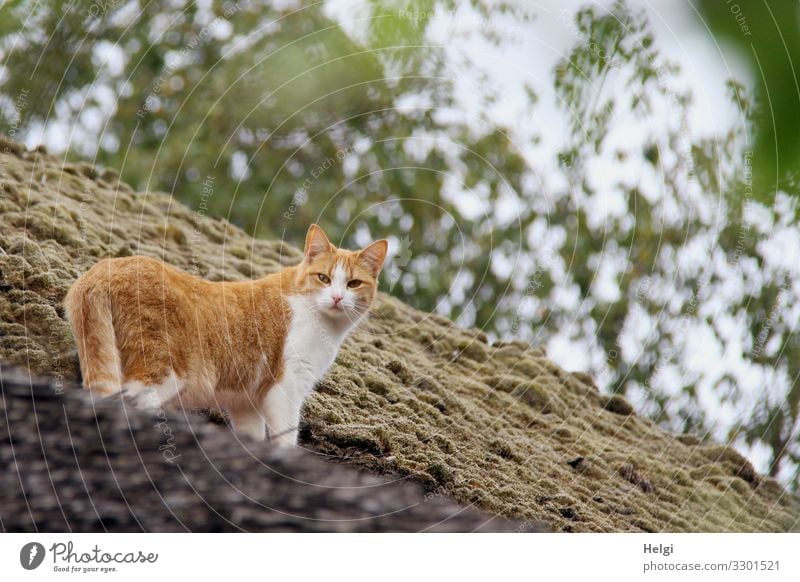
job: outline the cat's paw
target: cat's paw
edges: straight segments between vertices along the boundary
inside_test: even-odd
[[[120,392],[122,388],[120,382],[108,380],[109,381],[96,381],[89,384],[85,384],[85,388],[94,396],[104,397],[116,394]]]
[[[230,411],[229,415],[235,434],[244,438],[261,442],[266,439],[266,426],[264,420],[257,411],[246,410],[242,411]]]
[[[285,448],[291,448],[297,446],[298,430],[290,430],[274,435],[270,435],[270,443],[274,446]]]

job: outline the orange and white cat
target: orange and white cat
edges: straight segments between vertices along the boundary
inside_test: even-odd
[[[302,403],[334,361],[343,340],[368,310],[376,295],[377,279],[387,254],[387,241],[380,240],[359,251],[341,250],[332,245],[320,227],[312,224],[307,235],[302,263],[251,282],[211,282],[188,274],[157,260],[140,256],[101,260],[73,284],[65,299],[66,312],[76,339],[85,389],[107,396],[122,391],[149,408],[176,402],[188,407],[222,408],[227,411],[236,432],[263,441],[267,435],[278,444],[295,444]]]

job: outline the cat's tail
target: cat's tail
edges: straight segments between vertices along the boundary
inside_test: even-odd
[[[121,391],[122,377],[119,351],[117,347],[112,318],[111,299],[107,285],[96,277],[97,273],[92,269],[77,280],[69,290],[64,301],[66,315],[74,333],[79,355],[83,384],[86,389],[102,395],[111,395]]]

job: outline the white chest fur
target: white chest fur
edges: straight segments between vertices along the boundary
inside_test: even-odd
[[[301,296],[289,297],[289,302],[292,312],[292,317],[284,348],[285,374],[297,377],[308,384],[306,389],[310,391],[316,381],[320,380],[333,362],[344,339],[352,326],[348,321],[337,321],[320,314],[314,307],[313,301]]]
[[[296,443],[302,405],[304,401],[314,388],[316,382],[322,378],[335,359],[342,342],[353,325],[349,318],[334,318],[323,314],[314,299],[306,296],[293,296],[288,298],[292,316],[284,347],[284,369],[280,379],[267,393],[259,414],[241,414],[233,419],[234,427],[239,427],[240,432],[247,433],[259,440],[264,439],[264,420],[271,440],[280,445],[290,445]]]

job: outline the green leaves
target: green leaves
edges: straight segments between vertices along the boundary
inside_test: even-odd
[[[703,19],[723,47],[733,47],[738,57],[744,59],[750,69],[757,96],[753,127],[755,142],[753,150],[755,193],[762,202],[772,202],[777,189],[789,189],[796,192],[797,178],[800,173],[800,117],[797,113],[800,103],[800,86],[798,70],[800,63],[800,5],[793,0],[775,0],[755,2],[720,2],[713,0],[700,0],[699,5]]]

